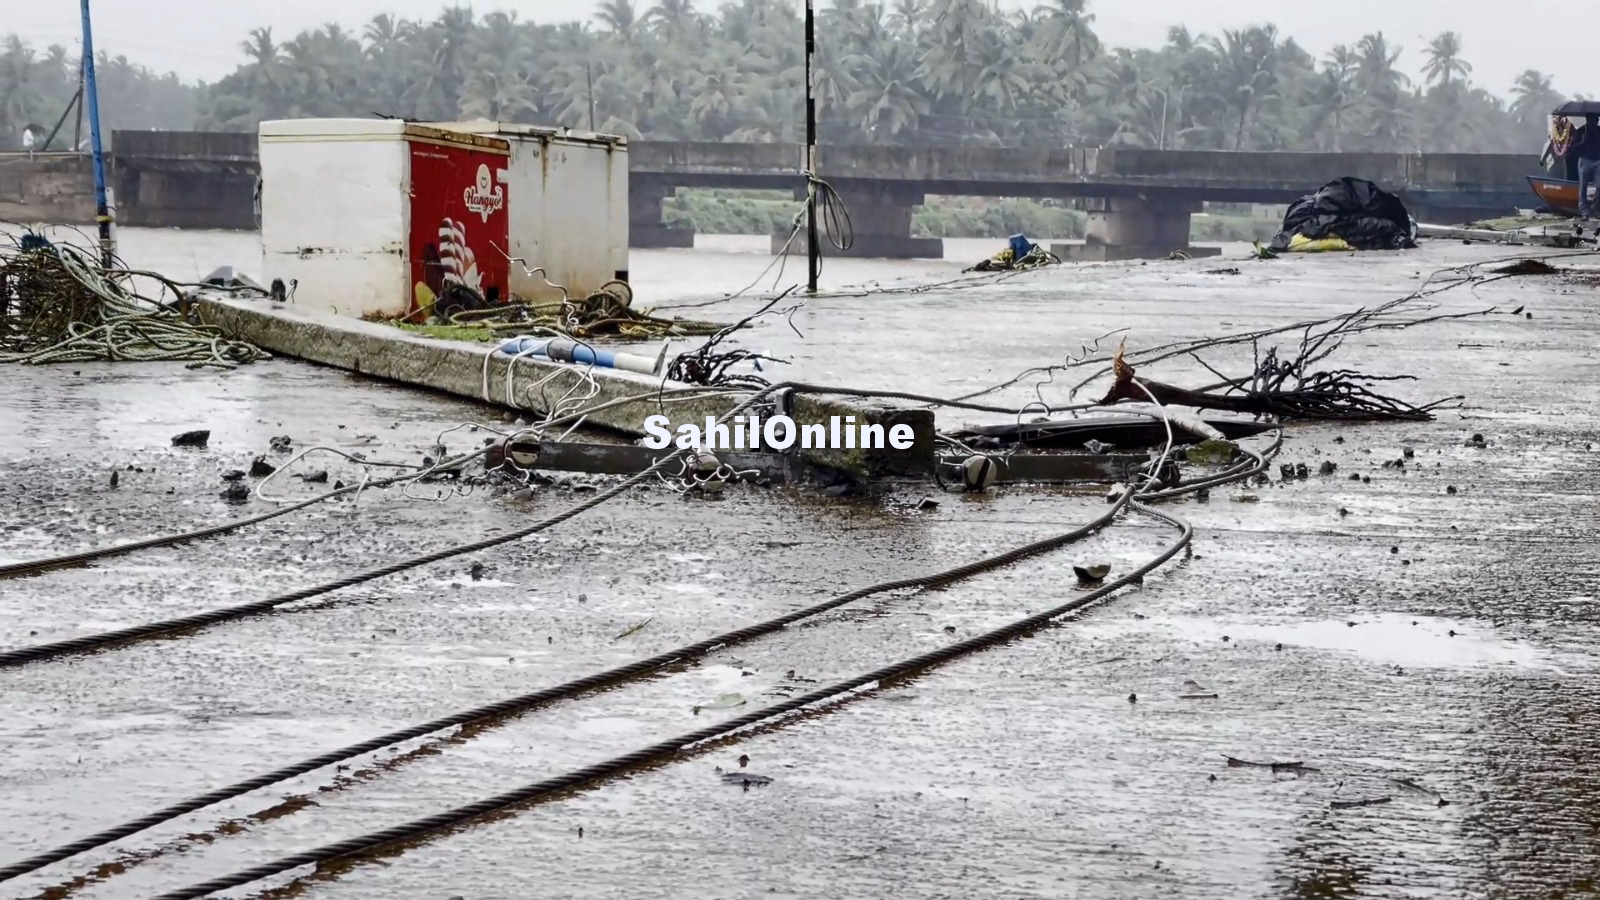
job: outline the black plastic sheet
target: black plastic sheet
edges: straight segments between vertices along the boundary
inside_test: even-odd
[[[1337,236],[1359,250],[1385,250],[1415,248],[1416,225],[1402,201],[1395,195],[1383,190],[1372,182],[1349,176],[1328,183],[1316,191],[1302,197],[1289,207],[1281,230],[1269,246],[1276,251],[1285,251],[1296,234],[1312,240]]]

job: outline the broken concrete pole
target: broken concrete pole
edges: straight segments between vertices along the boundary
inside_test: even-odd
[[[841,427],[845,427],[845,417],[853,417],[855,428],[865,425],[881,425],[886,439],[881,449],[812,449],[799,451],[809,462],[864,476],[889,476],[920,475],[932,472],[934,461],[934,414],[932,410],[909,408],[870,398],[823,394],[796,394],[791,400],[788,413],[798,426],[814,423],[829,424],[832,417],[840,417]],[[894,425],[910,426],[912,433],[912,447],[901,451],[890,445],[887,439]]]
[[[737,402],[725,396],[683,399],[663,406],[654,399],[660,389],[681,389],[689,385],[615,369],[574,366],[525,357],[517,360],[508,386],[509,357],[493,352],[495,344],[440,340],[409,333],[388,325],[241,300],[199,299],[198,312],[204,322],[278,354],[367,375],[542,414],[573,389],[588,396],[590,377],[594,385],[590,408],[615,400],[636,399],[590,413],[585,423],[642,438],[646,417],[657,413],[668,415],[673,433],[682,423],[704,428],[706,416],[721,417]],[[930,472],[934,453],[934,413],[875,399],[847,396],[802,394],[793,397],[789,414],[799,427],[814,423],[828,425],[831,416],[854,416],[857,424],[882,424],[886,434],[897,423],[911,426],[914,438],[911,450],[895,450],[886,440],[884,450],[797,449],[791,452],[806,462],[839,470],[858,477]]]

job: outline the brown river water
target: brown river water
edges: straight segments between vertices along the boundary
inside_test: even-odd
[[[1039,632],[774,727],[326,871],[295,870],[225,894],[343,898],[1175,898],[1556,898],[1600,892],[1600,629],[1598,288],[1560,275],[1506,279],[1435,296],[1440,313],[1526,309],[1353,338],[1329,364],[1415,379],[1385,387],[1410,401],[1465,396],[1431,423],[1291,427],[1279,462],[1337,463],[1337,474],[1225,490],[1164,505],[1196,528],[1193,548],[1137,587]],[[531,538],[203,630],[0,671],[0,867],[201,792],[367,737],[638,659],[875,582],[942,569],[1073,528],[1106,510],[1099,493],[1013,486],[916,510],[931,484],[844,498],[802,486],[731,488],[715,503],[641,489]],[[404,822],[606,759],[791,695],[971,636],[1075,596],[1074,564],[1105,562],[1124,572],[1157,554],[1176,532],[1133,516],[1083,543],[939,589],[879,596],[615,689],[351,761],[208,808],[6,883],[0,897],[143,898]],[[0,562],[36,558],[217,523],[260,508],[222,503],[220,475],[264,453],[273,435],[411,462],[458,422],[501,423],[499,410],[277,359],[224,374],[147,364],[9,368],[0,408]],[[1331,315],[1408,294],[1433,270],[1517,252],[1440,242],[1406,253],[1249,260],[1234,246],[1219,260],[1066,267],[915,292],[848,292],[846,286],[944,282],[1001,243],[947,241],[948,262],[828,261],[822,296],[743,341],[791,361],[771,377],[953,396],[994,384],[1125,327],[1132,348]],[[0,650],[244,602],[527,524],[585,499],[591,478],[566,475],[524,496],[371,491],[210,540],[0,583]],[[631,267],[642,304],[713,298],[749,284],[767,263],[764,238],[708,238],[698,251],[636,251]],[[125,257],[183,279],[229,263],[257,275],[252,235],[123,231]],[[1029,379],[990,399],[1067,405],[1067,380]],[[1186,385],[1215,380],[1193,362],[1173,359],[1148,374]],[[744,790],[721,781],[741,756],[772,783]],[[172,449],[168,437],[194,427],[213,430],[206,451]],[[695,312],[729,321],[760,303],[753,297]],[[1304,763],[1305,771],[1228,766],[1227,758]],[[941,412],[940,424],[1005,418]],[[319,488],[286,479],[280,489],[309,497]],[[1237,371],[1243,350],[1206,360]]]

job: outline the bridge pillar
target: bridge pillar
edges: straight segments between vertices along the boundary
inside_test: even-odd
[[[651,249],[670,248],[693,248],[695,232],[691,227],[664,224],[662,220],[663,199],[675,195],[676,188],[670,185],[653,183],[636,177],[629,181],[629,248]]]
[[[826,218],[818,223],[823,243],[820,249],[823,257],[843,257],[881,259],[943,258],[943,240],[938,238],[915,238],[910,236],[913,209],[925,200],[923,192],[896,188],[873,186],[838,190],[848,215],[853,239],[848,250],[840,251],[822,230],[826,225]],[[772,253],[779,254],[787,244],[790,253],[804,256],[807,252],[807,234],[802,221],[802,228],[791,243],[789,226],[774,232],[771,239]],[[804,188],[794,191],[797,200],[803,200],[807,194]],[[819,206],[819,219],[825,215]]]
[[[1195,257],[1220,255],[1220,248],[1199,248],[1190,246],[1190,216],[1203,209],[1203,201],[1156,196],[1131,198],[1106,198],[1104,211],[1089,212],[1084,244],[1054,244],[1051,251],[1066,261],[1108,261],[1134,259],[1160,259],[1179,251]]]

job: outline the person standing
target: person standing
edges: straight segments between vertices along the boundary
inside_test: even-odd
[[[1600,115],[1592,113],[1585,116],[1585,123],[1576,136],[1569,152],[1578,159],[1579,219],[1588,220],[1592,215],[1592,208],[1589,197],[1589,191],[1600,179]]]

